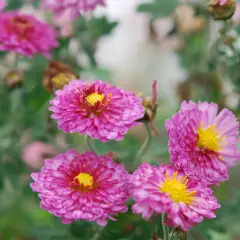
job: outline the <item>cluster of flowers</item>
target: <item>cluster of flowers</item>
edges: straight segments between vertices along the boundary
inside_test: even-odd
[[[88,152],[81,154],[74,150],[70,150],[51,159],[47,159],[44,166],[39,173],[33,173],[32,177],[34,181],[31,185],[33,191],[38,192],[41,200],[41,208],[61,218],[63,223],[68,224],[75,220],[95,221],[100,225],[105,226],[108,219],[115,220],[114,215],[128,211],[126,202],[130,197],[134,199],[135,203],[132,207],[134,213],[142,214],[143,218],[148,219],[154,214],[166,214],[166,223],[173,227],[181,227],[185,232],[206,218],[215,218],[215,212],[220,206],[214,196],[210,187],[228,179],[228,168],[236,164],[240,157],[237,145],[239,123],[233,113],[224,108],[218,115],[218,106],[213,103],[200,102],[196,104],[191,102],[183,102],[179,112],[165,123],[169,138],[170,165],[151,166],[147,163],[143,163],[133,174],[128,173],[123,164],[115,163],[110,156],[99,156],[92,152]],[[58,121],[58,128],[66,132],[84,134],[104,142],[111,140],[121,141],[130,128],[140,123],[142,119],[146,118],[146,111],[142,99],[133,94],[98,80],[92,83],[80,80],[73,80],[61,90],[57,90],[55,98],[51,102],[52,118]],[[19,54],[31,57],[37,54],[50,58],[52,49],[58,46],[57,31],[51,26],[38,20],[34,16],[23,14],[17,11],[0,12],[0,51],[13,51]],[[44,0],[43,7],[51,10],[56,15],[69,13],[73,19],[79,14],[93,10],[96,6],[104,4],[104,0],[80,0],[64,1]],[[235,1],[220,0],[211,5],[211,10]],[[4,1],[0,1],[0,8],[4,8]]]
[[[116,214],[126,212],[128,208],[126,202],[130,197],[134,199],[135,203],[132,207],[134,213],[142,214],[143,218],[148,219],[154,214],[166,214],[166,223],[173,227],[180,227],[185,231],[198,224],[205,218],[215,218],[215,211],[221,207],[212,193],[210,186],[217,184],[228,179],[228,168],[236,163],[240,156],[236,147],[239,123],[233,113],[224,108],[218,115],[218,104],[204,102],[196,104],[191,101],[182,103],[181,110],[165,123],[169,138],[169,148],[171,165],[162,164],[158,166],[151,166],[147,163],[143,163],[133,174],[128,173],[123,164],[114,162],[109,156],[99,156],[92,152],[80,154],[74,150],[70,150],[51,159],[47,159],[44,166],[39,173],[31,174],[34,181],[31,185],[33,191],[38,192],[41,200],[41,208],[50,212],[56,216],[61,218],[63,223],[68,224],[75,220],[81,220],[94,221],[103,226],[107,223],[107,219],[113,220]],[[51,102],[52,118],[57,120],[59,128],[66,132],[84,134],[104,142],[111,140],[122,140],[131,127],[137,125],[144,116],[144,108],[142,104],[142,99],[133,94],[98,80],[92,83],[80,80],[73,80],[61,90],[56,90],[56,95]]]
[[[51,56],[51,52],[54,48],[58,46],[57,38],[58,36],[57,32],[54,27],[46,23],[40,21],[33,16],[34,15],[24,14],[19,11],[3,11],[5,4],[5,0],[0,0],[0,24],[1,28],[0,35],[0,51],[11,51],[24,56],[32,57],[37,54],[40,54],[48,58],[52,57]],[[104,5],[104,0],[60,0],[44,0],[41,6],[45,9],[48,9],[52,11],[56,17],[64,16],[73,20],[79,15],[86,12],[94,10],[98,5]]]

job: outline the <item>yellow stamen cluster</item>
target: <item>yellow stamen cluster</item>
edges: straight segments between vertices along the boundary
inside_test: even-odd
[[[104,94],[100,94],[96,92],[95,92],[91,94],[86,97],[87,102],[92,106],[93,106],[98,102],[102,102],[104,98]]]
[[[72,74],[68,73],[59,73],[59,74],[52,78],[52,82],[54,86],[55,89],[61,89],[66,85],[72,81],[72,80],[76,78],[77,77]]]
[[[74,179],[77,179],[80,186],[82,186],[86,188],[90,188],[92,187],[94,183],[93,178],[90,174],[86,173],[81,173],[77,175]]]
[[[196,191],[189,191],[187,188],[187,186],[188,180],[186,176],[184,177],[178,177],[178,172],[176,171],[173,175],[172,177],[169,177],[168,173],[166,173],[166,177],[165,182],[160,185],[160,187],[159,187],[161,192],[167,193],[172,200],[177,203],[181,202],[185,203],[189,205],[195,199]]]
[[[216,124],[210,126],[206,128],[203,128],[201,123],[200,125],[197,132],[198,133],[198,137],[197,146],[200,148],[202,148],[210,150],[217,152],[222,149],[221,148],[222,143],[221,141],[226,137],[224,136],[218,136],[220,135],[216,128]]]

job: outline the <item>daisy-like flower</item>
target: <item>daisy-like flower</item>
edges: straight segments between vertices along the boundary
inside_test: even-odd
[[[61,90],[56,91],[56,96],[50,103],[53,105],[49,108],[53,113],[52,118],[58,120],[58,127],[65,132],[85,134],[95,139],[98,139],[105,142],[112,139],[115,140],[122,140],[130,128],[139,123],[135,120],[141,119],[144,115],[144,109],[141,103],[141,99],[132,93],[120,89],[98,80],[92,83],[88,83],[80,80],[73,80]]]
[[[177,169],[182,169],[187,176],[194,179],[203,181],[208,184],[217,184],[228,179],[228,168],[236,163],[240,156],[236,146],[238,134],[239,123],[233,113],[226,109],[223,109],[218,115],[218,108],[217,104],[204,102],[200,102],[196,105],[193,101],[188,102],[184,101],[179,112],[175,114],[172,118],[166,121],[166,126],[169,137],[169,149],[171,161]]]
[[[161,214],[166,213],[166,223],[172,227],[180,227],[183,231],[187,231],[199,223],[205,218],[211,219],[216,217],[214,211],[220,208],[220,206],[217,202],[216,198],[212,195],[212,190],[202,183],[189,179],[181,172],[176,171],[175,167],[164,164],[158,167],[153,167],[146,163],[143,163],[133,174],[130,178],[131,192],[132,196],[136,203],[133,206],[133,212],[141,215],[147,220],[154,214]]]
[[[73,19],[77,17],[79,15],[86,12],[93,11],[97,6],[104,5],[105,1],[106,0],[60,0],[62,1],[56,0],[44,0],[43,3],[43,7],[52,11],[54,14],[59,15],[68,15]]]
[[[38,192],[42,203],[40,205],[42,209],[48,211],[56,216],[61,218],[63,223],[68,224],[75,220],[97,221],[96,223],[103,226],[107,224],[107,219],[116,220],[112,217],[119,213],[127,212],[128,207],[124,204],[128,198],[128,189],[127,185],[128,181],[128,173],[122,164],[114,163],[111,158],[104,156],[97,156],[95,153],[89,152],[82,154],[77,153],[75,150],[70,150],[65,153],[58,155],[52,159],[47,159],[44,166],[39,173],[33,173],[32,176],[35,182],[30,184],[33,191]]]
[[[0,51],[12,51],[17,53],[21,55],[25,55],[31,58],[33,55],[40,54],[50,59],[51,54],[51,50],[58,46],[57,37],[57,33],[55,29],[49,25],[45,23],[39,21],[34,17],[30,15],[22,14],[16,11],[11,11],[7,12],[0,12]]]

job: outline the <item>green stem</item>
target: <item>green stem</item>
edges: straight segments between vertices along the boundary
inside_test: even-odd
[[[14,69],[17,70],[20,57],[20,55],[16,53],[14,61]]]
[[[140,148],[136,155],[136,156],[135,160],[139,159],[144,156],[145,153],[150,144],[152,138],[151,131],[150,127],[148,122],[146,122],[145,124],[144,122],[145,129],[146,127],[147,135],[147,136],[143,144]]]
[[[166,227],[164,222],[165,218],[165,214],[162,214],[161,219],[162,217],[162,223],[164,238],[164,240],[169,240],[168,232],[168,228]]]
[[[98,154],[98,151],[93,144],[92,138],[86,135],[85,142],[89,149],[97,154]]]

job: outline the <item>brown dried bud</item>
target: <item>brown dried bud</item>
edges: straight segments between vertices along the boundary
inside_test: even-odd
[[[63,63],[59,61],[51,61],[46,69],[45,68],[43,83],[44,88],[51,93],[58,89],[61,89],[67,84],[71,81],[80,77],[74,72],[70,66]]]
[[[23,75],[21,71],[17,70],[13,70],[8,73],[7,74],[4,78],[4,82],[6,86],[10,88],[14,88],[20,86],[22,84],[23,80]]]
[[[173,230],[170,234],[170,240],[187,240],[187,232],[185,232],[179,228],[177,228]]]
[[[236,7],[236,1],[234,0],[210,0],[208,4],[208,10],[212,15],[215,20],[226,20],[232,17],[235,11]]]
[[[143,105],[145,109],[145,113],[143,119],[142,117],[141,121],[152,121],[155,117],[156,116],[157,104],[153,104],[152,102],[152,98],[148,97],[144,99],[143,98],[142,105]]]
[[[156,234],[154,231],[152,240],[160,240],[158,237],[157,232]]]
[[[121,163],[120,155],[116,152],[114,152],[110,151],[107,155],[109,157],[111,157],[114,162],[119,164],[120,163]]]
[[[155,117],[156,115],[157,106],[158,106],[156,102],[157,100],[157,83],[155,80],[152,87],[153,91],[153,95],[154,96],[150,97],[143,98],[142,103],[143,106],[145,110],[144,117],[138,121],[144,122],[145,121],[151,122]]]

